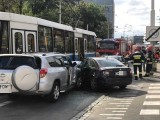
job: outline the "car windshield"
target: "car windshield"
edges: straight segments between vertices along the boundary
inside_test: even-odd
[[[115,59],[98,59],[97,62],[100,66],[101,67],[121,67],[125,65],[123,64],[119,61]]]
[[[98,47],[100,49],[107,49],[111,50],[115,49],[115,43],[113,42],[99,42]]]
[[[30,57],[16,56],[1,56],[0,59],[0,69],[15,69],[20,66],[25,65],[29,66],[33,68],[37,68],[35,62],[34,63],[34,58]]]

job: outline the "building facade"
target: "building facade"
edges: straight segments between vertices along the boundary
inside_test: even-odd
[[[97,4],[105,8],[104,13],[107,19],[109,26],[106,27],[108,27],[108,31],[109,31],[107,36],[109,37],[107,38],[114,38],[114,20],[115,16],[114,18],[115,14],[115,7],[114,0],[82,0],[85,2],[92,2]]]

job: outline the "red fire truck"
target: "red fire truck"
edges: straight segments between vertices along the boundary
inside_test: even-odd
[[[128,54],[129,50],[129,48],[128,44],[126,40],[121,38],[117,38],[115,39],[104,39],[100,41],[97,42],[97,47],[96,52],[100,54],[101,55],[122,55],[126,56],[124,55]]]

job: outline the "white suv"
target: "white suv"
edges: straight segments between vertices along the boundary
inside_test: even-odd
[[[62,54],[49,53],[45,54],[4,54],[6,55],[2,54],[0,56],[0,93],[8,93],[10,97],[16,94],[37,94],[45,96],[48,101],[54,102],[58,100],[60,93],[60,91],[65,91],[72,87],[76,84],[76,64],[71,62],[69,58]]]

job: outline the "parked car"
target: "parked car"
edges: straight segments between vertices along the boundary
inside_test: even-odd
[[[118,60],[124,64],[124,65],[128,66],[128,63],[123,56],[115,55],[108,55],[110,56],[106,56],[104,57],[110,58],[114,58]]]
[[[11,97],[16,94],[36,94],[44,96],[47,100],[53,102],[57,101],[60,95],[60,91],[65,91],[75,86],[76,82],[76,63],[72,63],[70,59],[66,56],[62,54],[51,53],[45,54],[40,53],[38,54],[27,54],[29,55],[23,54],[1,54],[0,57],[0,93],[7,93]]]
[[[101,88],[105,88],[109,87],[118,86],[122,89],[126,88],[127,86],[128,85],[132,83],[132,73],[131,69],[123,64],[119,61],[113,58],[97,57],[93,57],[86,59],[86,61],[81,64],[81,74],[83,82],[83,85],[88,85],[90,86],[92,90],[97,90]]]

